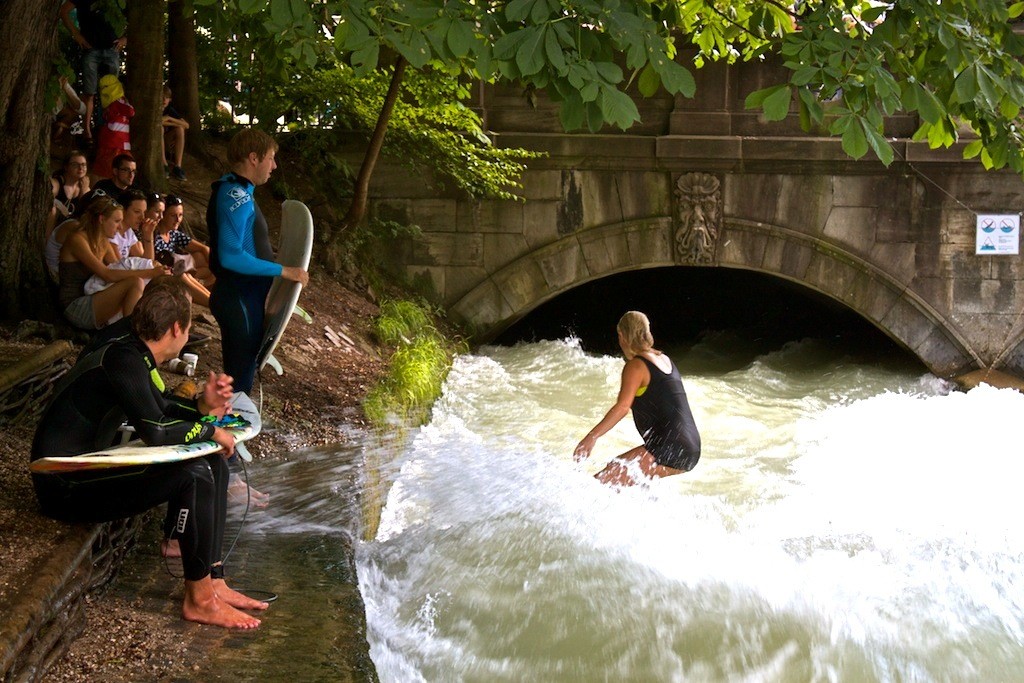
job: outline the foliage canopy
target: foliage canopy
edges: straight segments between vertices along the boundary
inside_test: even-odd
[[[768,119],[779,120],[795,108],[805,129],[819,128],[842,137],[844,151],[858,159],[871,150],[885,163],[893,161],[893,151],[883,135],[883,117],[901,111],[918,113],[922,124],[914,137],[935,147],[952,145],[965,125],[978,137],[965,148],[966,157],[978,156],[987,168],[1009,167],[1024,174],[1024,144],[1019,127],[1020,107],[1024,99],[1023,42],[1012,23],[1024,12],[1024,2],[993,0],[817,0],[515,0],[491,2],[476,0],[193,0],[198,5],[215,6],[223,26],[246,24],[246,36],[262,35],[275,49],[260,53],[260,68],[267,73],[294,63],[310,67],[327,57],[343,60],[359,76],[368,76],[386,65],[386,54],[400,54],[414,69],[490,81],[502,79],[545,89],[560,105],[561,122],[567,130],[615,125],[625,130],[639,119],[636,105],[624,92],[632,83],[646,97],[660,88],[689,97],[695,90],[694,70],[711,61],[776,59],[785,64],[788,80],[749,96],[747,106],[762,108]]]

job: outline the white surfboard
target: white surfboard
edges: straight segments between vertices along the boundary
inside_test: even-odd
[[[278,277],[274,281],[267,297],[265,320],[265,331],[257,361],[258,370],[269,363],[279,375],[283,373],[280,365],[272,355],[278,344],[292,315],[297,309],[297,303],[302,287],[300,283]],[[313,244],[313,225],[311,213],[303,203],[295,200],[285,200],[282,205],[282,217],[280,243],[277,253],[277,262],[285,266],[294,266],[308,270]]]
[[[40,458],[30,463],[30,471],[39,474],[64,474],[74,472],[134,466],[155,465],[176,462],[212,454],[220,450],[220,445],[212,441],[176,445],[152,446],[139,445],[139,440],[124,445],[116,446],[104,450],[73,456]],[[225,427],[239,443],[255,437],[261,430],[261,418],[251,399],[243,391],[233,395],[231,413],[244,419],[245,424]]]

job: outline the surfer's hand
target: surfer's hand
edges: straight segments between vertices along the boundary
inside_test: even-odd
[[[216,426],[212,440],[221,446],[221,453],[226,459],[234,453],[236,440],[233,435],[226,430]]]
[[[309,276],[308,272],[304,269],[294,266],[284,266],[282,269],[281,277],[285,279],[298,282],[305,287],[308,284]]]
[[[232,378],[224,373],[216,374],[210,370],[200,401],[200,410],[206,414],[222,418],[230,407],[230,402],[233,396]]]
[[[573,454],[574,460],[578,462],[588,458],[596,442],[597,438],[588,434],[576,447]]]

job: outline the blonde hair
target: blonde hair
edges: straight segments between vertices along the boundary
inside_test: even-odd
[[[625,344],[633,353],[638,354],[650,350],[653,346],[654,342],[649,320],[646,315],[638,311],[628,311],[622,316],[617,325],[617,330],[622,336]]]
[[[102,257],[110,243],[102,228],[101,220],[108,218],[116,211],[123,211],[122,206],[110,197],[98,197],[91,202],[79,222],[78,230],[82,231],[90,248],[98,257]]]

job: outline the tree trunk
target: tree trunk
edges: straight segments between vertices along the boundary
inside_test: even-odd
[[[170,85],[172,92],[172,105],[190,125],[186,139],[189,150],[193,152],[202,148],[201,135],[201,115],[199,101],[199,86],[197,49],[195,31],[194,8],[185,0],[171,0],[168,5],[168,40],[167,45]]]
[[[5,0],[0,30],[0,117],[0,307],[4,319],[20,319],[56,310],[56,303],[48,291],[42,256],[44,220],[53,201],[48,180],[49,156],[49,130],[52,117],[46,106],[46,92],[52,73],[61,0]]]
[[[165,3],[161,0],[133,0],[127,4],[127,27],[128,49],[126,62],[127,80],[125,87],[128,101],[135,107],[135,113],[130,125],[131,130],[132,152],[136,159],[138,170],[137,185],[161,190],[166,186],[161,148],[162,127],[161,123],[164,51],[164,11]]]
[[[397,57],[391,81],[355,183],[352,201],[347,212],[340,225],[331,238],[324,264],[328,270],[338,272],[342,266],[343,259],[337,258],[343,246],[341,242],[343,235],[348,229],[357,225],[364,219],[367,210],[370,180],[380,153],[391,115],[400,92],[402,79],[407,62],[403,57]]]

